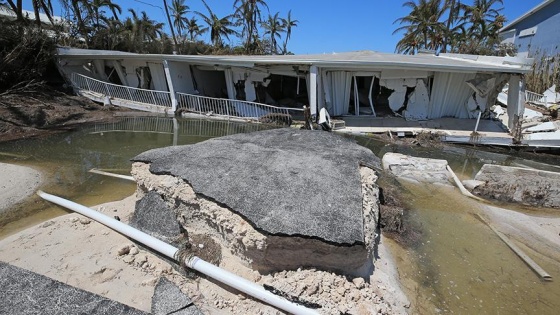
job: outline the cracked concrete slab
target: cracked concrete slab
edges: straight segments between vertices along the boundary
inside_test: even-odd
[[[163,148],[146,151],[131,160],[150,164],[150,172],[159,175],[167,174],[183,179],[193,187],[194,191],[227,207],[245,218],[257,229],[269,234],[308,237],[343,245],[364,243],[360,165],[379,169],[379,159],[369,150],[344,137],[332,133],[284,128],[217,138],[191,145]]]
[[[92,293],[67,285],[63,283],[35,273],[8,264],[0,261],[0,296],[2,296],[2,301],[0,304],[0,314],[12,314],[16,315],[29,314],[113,314],[117,315],[124,314],[139,315],[147,313],[141,311]]]

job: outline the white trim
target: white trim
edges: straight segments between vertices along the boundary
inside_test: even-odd
[[[536,34],[538,27],[539,26],[533,26],[535,27],[528,28],[520,31],[519,36],[519,38],[524,37],[532,36]]]

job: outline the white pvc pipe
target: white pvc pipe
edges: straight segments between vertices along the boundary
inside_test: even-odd
[[[194,256],[184,262],[188,267],[198,271],[218,281],[280,309],[293,314],[318,314],[318,312],[293,303],[266,290],[262,287],[256,284],[227,271],[211,264],[203,260],[198,257]],[[178,251],[177,248],[132,227],[112,218],[92,209],[66,199],[46,193],[38,190],[37,194],[44,199],[79,213],[92,219],[159,252],[164,255],[175,260],[175,255]]]
[[[260,286],[256,284],[227,271],[209,263],[195,256],[186,261],[186,265],[190,268],[210,276],[214,279],[229,286],[254,297],[266,303],[293,314],[319,314],[318,312],[290,302],[265,290]]]
[[[458,187],[462,194],[468,197],[475,199],[479,201],[485,202],[485,200],[479,197],[474,195],[464,187],[460,180],[448,164],[446,168],[450,174],[456,185]]]
[[[474,133],[476,133],[478,129],[479,124],[481,116],[481,112],[479,110],[477,121],[475,126]]]
[[[123,179],[131,181],[135,181],[134,177],[126,175],[117,174],[103,171],[99,170],[94,168],[94,169],[89,170],[90,173],[94,173],[107,176]]]

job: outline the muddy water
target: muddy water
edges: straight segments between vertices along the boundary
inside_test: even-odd
[[[395,257],[403,287],[412,302],[411,313],[422,314],[558,314],[560,309],[560,263],[542,255],[521,244],[517,243],[524,251],[553,277],[553,282],[544,282],[498,238],[490,228],[475,218],[474,214],[482,212],[480,204],[463,196],[455,188],[429,185],[417,185],[402,181],[402,196],[410,210],[407,219],[421,230],[421,240],[412,248],[403,248],[391,240],[385,240]],[[540,155],[518,152],[486,151],[462,147],[431,148],[405,147],[375,143],[365,138],[358,138],[360,143],[370,148],[380,157],[387,152],[398,152],[415,156],[443,159],[447,160],[458,176],[464,179],[472,179],[485,163],[534,168],[559,172],[558,156]],[[505,205],[503,207],[533,215],[548,217],[560,217],[560,211],[543,210],[524,206]]]
[[[136,117],[124,119],[121,123],[102,124],[87,127],[76,132],[60,134],[40,139],[19,140],[7,143],[0,143],[0,162],[17,164],[32,167],[44,173],[45,182],[40,189],[86,205],[93,205],[122,199],[132,194],[135,190],[135,184],[126,180],[108,177],[87,172],[93,168],[104,169],[111,172],[129,174],[131,167],[130,158],[149,149],[173,145],[189,144],[215,137],[244,132],[250,132],[268,128],[262,125],[203,120],[175,120],[163,117]],[[50,218],[66,213],[63,209],[46,202],[36,196],[31,196],[27,201],[7,211],[0,216],[0,238],[4,237]]]
[[[554,277],[554,282],[543,282],[496,237],[491,230],[473,217],[479,208],[452,188],[413,185],[404,183],[403,196],[410,206],[409,219],[419,226],[422,234],[419,244],[413,248],[404,249],[388,240],[386,241],[394,254],[405,291],[412,301],[411,313],[422,314],[456,313],[463,314],[557,314],[560,307],[560,269],[559,264],[524,248],[530,256]],[[218,136],[260,130],[262,126],[213,121],[187,120],[174,121],[169,118],[130,118],[119,124],[100,125],[68,134],[57,135],[44,139],[26,140],[0,144],[0,161],[34,167],[45,173],[47,180],[41,189],[87,205],[92,205],[124,198],[134,192],[136,186],[128,181],[87,173],[92,167],[125,174],[130,170],[130,158],[148,149],[176,144],[194,143]],[[378,157],[389,151],[423,157],[446,159],[461,178],[473,178],[483,164],[488,163],[535,168],[560,172],[556,157],[502,151],[492,152],[462,147],[428,148],[390,145],[364,137],[356,137],[357,142],[371,149]],[[32,196],[27,202],[12,210],[10,215],[0,219],[0,238],[66,212]],[[521,210],[534,214],[558,216],[558,213],[547,213],[526,207]]]
[[[406,250],[397,248],[400,258],[400,277],[408,280],[405,284],[417,312],[423,314],[448,313],[471,314],[557,314],[560,306],[560,265],[526,249],[527,253],[557,280],[553,282],[546,282],[539,279],[534,272],[509,249],[488,227],[472,215],[480,211],[476,204],[462,196],[453,188],[419,186],[404,183],[409,206],[413,206],[412,219],[421,226],[422,234],[421,243],[415,248]]]

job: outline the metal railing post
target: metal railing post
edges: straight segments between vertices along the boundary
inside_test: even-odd
[[[154,95],[153,91],[149,91],[151,92],[151,95],[153,100],[153,104],[156,105],[157,105],[155,96]]]

